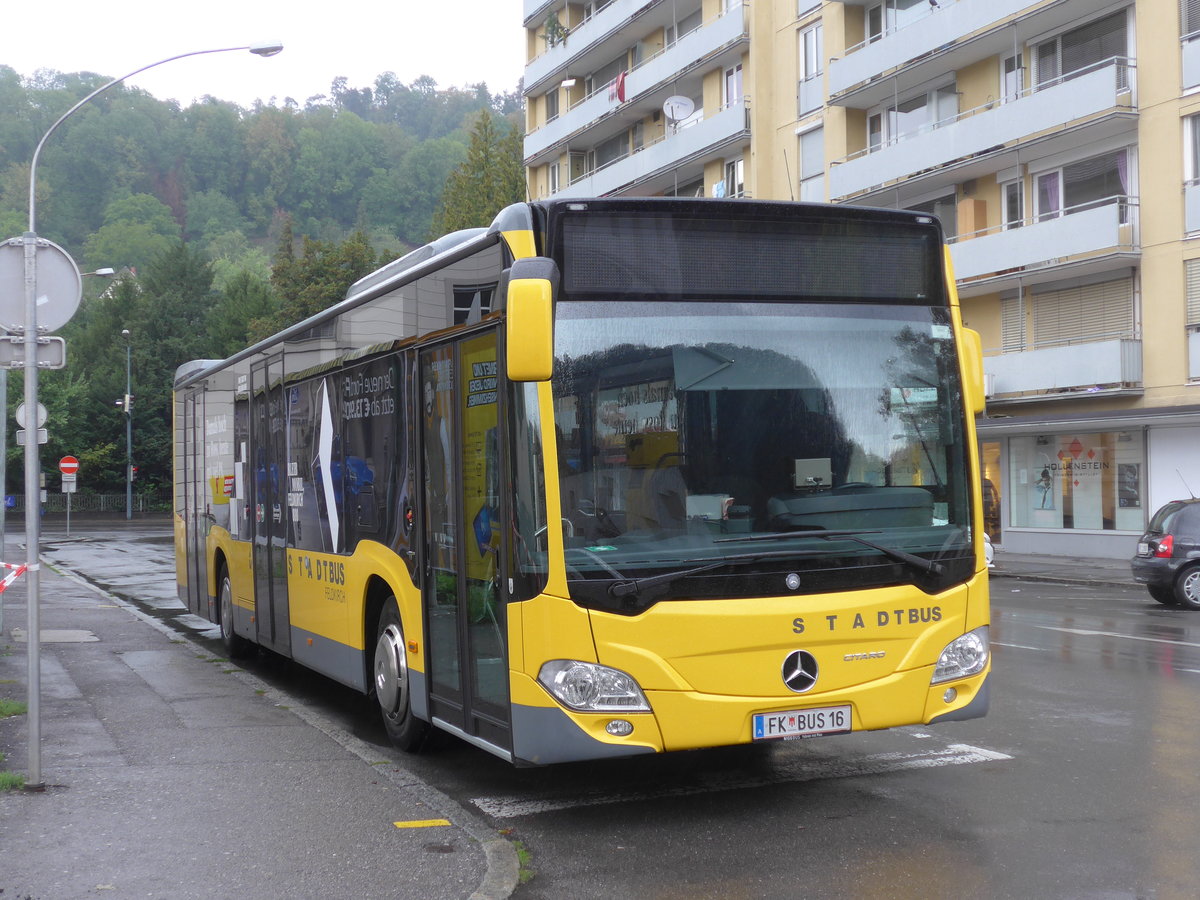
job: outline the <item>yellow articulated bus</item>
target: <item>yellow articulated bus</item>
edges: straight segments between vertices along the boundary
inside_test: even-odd
[[[218,623],[231,656],[259,644],[375,698],[392,742],[413,750],[435,726],[516,764],[544,764],[946,722],[985,715],[988,703],[989,603],[973,414],[983,407],[979,336],[964,329],[939,223],[922,214],[812,204],[668,198],[616,198],[523,203],[504,209],[490,227],[447,235],[353,284],[344,301],[222,361],[197,361],[180,367],[175,383],[176,531],[179,593],[193,612]]]

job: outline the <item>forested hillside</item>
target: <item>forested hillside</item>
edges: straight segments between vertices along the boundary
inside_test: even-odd
[[[50,443],[42,450],[44,467],[68,452],[81,458],[80,490],[123,490],[125,420],[113,401],[124,394],[127,328],[133,373],[134,457],[141,491],[169,484],[170,381],[177,365],[190,359],[220,356],[338,301],[353,280],[446,229],[485,223],[500,206],[522,198],[520,87],[494,95],[483,84],[467,89],[441,89],[427,76],[405,85],[386,72],[371,87],[353,88],[337,78],[327,96],[248,109],[211,97],[185,108],[119,84],[81,108],[49,139],[38,160],[37,233],[65,247],[85,273],[107,266],[119,271],[116,279],[84,278],[85,298],[74,320],[61,331],[68,343],[68,368],[42,375],[41,400],[49,410]],[[41,71],[27,80],[0,64],[0,240],[21,235],[28,227],[29,164],[38,140],[69,107],[109,79],[96,74]],[[20,488],[22,469],[11,422],[7,424],[8,493]],[[9,379],[10,411],[20,399],[20,374]]]

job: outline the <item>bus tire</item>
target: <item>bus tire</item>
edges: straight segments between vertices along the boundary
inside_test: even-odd
[[[223,564],[218,574],[219,590],[219,614],[222,643],[226,653],[231,659],[239,658],[247,655],[251,647],[251,643],[246,639],[236,634],[234,626],[234,615],[231,580],[227,569]]]
[[[430,727],[411,712],[411,681],[409,676],[403,627],[394,596],[389,596],[385,600],[378,624],[372,669],[373,675],[372,688],[388,738],[395,747],[406,752],[420,751]]]

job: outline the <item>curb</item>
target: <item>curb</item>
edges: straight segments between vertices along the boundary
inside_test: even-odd
[[[238,666],[231,676],[289,711],[307,724],[315,728],[401,788],[418,796],[422,803],[438,812],[481,846],[486,860],[484,877],[477,888],[469,895],[468,900],[506,900],[516,888],[519,878],[519,860],[514,844],[495,833],[481,818],[446,794],[395,766],[378,766],[379,756],[370,746],[308,706],[303,699],[266,683]],[[52,566],[57,574],[89,588],[140,620],[177,642],[185,644],[195,652],[207,655],[211,652],[197,643],[192,637],[145,613],[127,600],[95,584],[73,570],[57,562],[43,559],[43,565]]]

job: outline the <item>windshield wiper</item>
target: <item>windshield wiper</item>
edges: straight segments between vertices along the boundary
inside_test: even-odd
[[[638,593],[647,588],[671,583],[676,580],[729,566],[734,566],[774,558],[794,558],[798,556],[820,555],[820,551],[775,550],[744,554],[713,560],[704,565],[642,578],[629,578],[613,583],[607,590],[612,597],[622,597]]]
[[[855,542],[872,549],[895,561],[906,564],[924,574],[935,575],[943,575],[944,568],[940,563],[907,552],[901,549],[875,543],[865,539],[860,535],[882,533],[877,531],[829,530],[813,530],[809,531],[775,532],[732,538],[716,538],[715,543],[736,542],[751,542],[755,541],[818,537],[823,539],[844,538]]]

